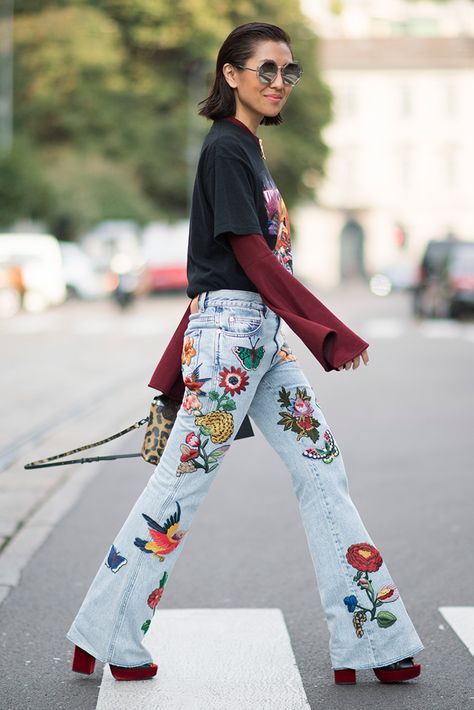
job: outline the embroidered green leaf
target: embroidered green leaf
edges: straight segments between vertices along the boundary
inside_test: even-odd
[[[160,588],[164,587],[168,579],[169,574],[165,571],[161,579],[159,584]]]
[[[294,429],[295,422],[294,418],[290,413],[286,412],[280,412],[281,419],[278,422],[278,424],[282,424],[284,425],[284,429],[287,430],[291,428],[295,431],[299,431],[299,429]]]
[[[204,425],[200,425],[200,432],[204,435],[210,436],[212,434],[212,430],[208,427]]]
[[[211,472],[217,468],[218,466],[218,464],[216,463],[212,465],[211,465],[206,472]]]
[[[279,397],[277,401],[281,402],[285,407],[291,407],[290,396],[290,392],[288,391],[283,387],[282,387],[279,393]]]
[[[319,433],[315,427],[314,429],[308,430],[306,433],[313,443],[316,443],[319,438]],[[319,426],[319,422],[316,422],[316,425]]]
[[[364,572],[359,570],[353,578],[353,580],[357,582],[362,576]]]
[[[141,627],[141,631],[142,630],[144,634],[146,634],[149,628],[151,623],[151,619],[147,619],[143,624]]]
[[[296,397],[298,399],[304,399],[302,400],[308,401],[312,398],[307,393],[306,388],[297,388]]]
[[[236,403],[232,400],[228,400],[223,403],[221,408],[225,411],[231,411],[236,409]]]
[[[381,611],[375,617],[379,627],[383,628],[387,628],[396,622],[397,618],[395,615],[388,611]]]
[[[208,394],[209,399],[213,401],[217,401],[219,398],[219,393],[216,391],[210,391]]]
[[[223,457],[226,452],[230,447],[229,445],[224,445],[226,446],[219,447],[210,452],[208,456],[209,459],[214,459],[218,458]]]

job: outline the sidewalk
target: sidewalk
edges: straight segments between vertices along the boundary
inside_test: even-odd
[[[110,436],[148,415],[151,400],[156,392],[147,386],[148,379],[185,306],[186,298],[179,295],[144,300],[123,314],[107,303],[68,303],[60,308],[36,315],[23,314],[7,321],[0,321],[0,336],[2,340],[2,415],[0,445],[0,604],[19,582],[22,570],[66,512],[70,509],[90,480],[105,466],[114,466],[114,461],[25,470],[24,463],[47,457]],[[145,431],[144,427],[105,445],[73,457],[139,452]]]

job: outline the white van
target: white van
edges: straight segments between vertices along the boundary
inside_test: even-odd
[[[23,294],[23,305],[27,311],[41,311],[49,306],[63,303],[66,297],[66,288],[63,270],[61,252],[58,241],[54,236],[45,234],[5,233],[0,233],[0,267],[18,267],[21,271],[21,275]]]

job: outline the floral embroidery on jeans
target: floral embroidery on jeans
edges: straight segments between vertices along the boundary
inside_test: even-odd
[[[290,430],[297,433],[297,441],[304,437],[309,437],[315,444],[319,437],[318,426],[320,426],[320,422],[311,416],[314,410],[311,406],[311,397],[307,393],[306,388],[297,388],[295,397],[291,398],[289,392],[283,386],[279,392],[278,402],[287,410],[279,412],[281,418],[277,423],[284,426],[284,430]]]
[[[194,340],[190,336],[186,336],[184,341],[182,353],[181,357],[181,361],[183,365],[185,364],[189,366],[192,358],[196,355],[196,351],[193,346]]]
[[[178,476],[184,473],[192,473],[200,469],[207,473],[211,472],[217,468],[219,464],[219,460],[226,452],[230,447],[229,445],[217,447],[209,452],[205,451],[209,441],[209,438],[202,440],[200,436],[191,431],[185,438],[185,443],[180,445],[181,455],[176,474]]]
[[[277,353],[278,357],[284,362],[297,361],[296,357],[291,350],[291,349],[286,340],[282,345],[280,349]]]
[[[384,604],[394,602],[399,598],[399,592],[393,583],[385,584],[376,594],[369,573],[376,572],[381,567],[383,560],[377,549],[368,543],[358,543],[350,546],[347,551],[346,558],[350,565],[358,570],[353,579],[361,590],[365,592],[369,601],[370,606],[366,607],[359,603],[358,597],[354,595],[346,596],[343,600],[349,612],[353,614],[353,623],[357,637],[361,638],[364,633],[363,625],[367,620],[367,615],[371,615],[369,621],[376,621],[380,628],[387,628],[396,622],[397,618],[392,612],[378,609]]]
[[[157,607],[157,606],[161,599],[164,590],[164,586],[167,581],[168,577],[168,573],[165,571],[160,581],[159,587],[153,590],[148,597],[147,601],[147,605],[153,610],[152,617],[148,619],[142,624],[141,629],[145,635],[148,630]]]
[[[181,509],[178,501],[176,501],[177,511],[168,517],[162,526],[146,514],[142,513],[142,516],[148,524],[148,531],[152,539],[150,540],[144,540],[137,537],[134,541],[134,544],[147,554],[151,554],[164,562],[165,556],[173,552],[179,544],[187,531],[179,530]]]
[[[320,460],[327,464],[331,463],[339,454],[339,450],[336,445],[333,437],[330,431],[326,430],[324,434],[324,449],[314,447],[307,449],[303,452],[303,456],[313,459]]]

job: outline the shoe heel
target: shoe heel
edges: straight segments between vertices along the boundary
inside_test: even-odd
[[[72,664],[72,671],[89,675],[94,672],[95,664],[96,659],[80,647],[75,646],[74,654]]]
[[[336,684],[356,684],[356,671],[353,669],[340,669],[338,670],[334,670],[334,679]]]
[[[110,669],[113,676],[116,680],[123,681],[145,680],[153,677],[157,674],[158,667],[155,663],[150,665],[130,668],[110,665]]]
[[[373,669],[374,672],[379,681],[385,683],[395,683],[410,680],[420,675],[421,669],[421,664],[415,664],[409,668],[403,668],[391,670],[384,670],[383,667]]]

